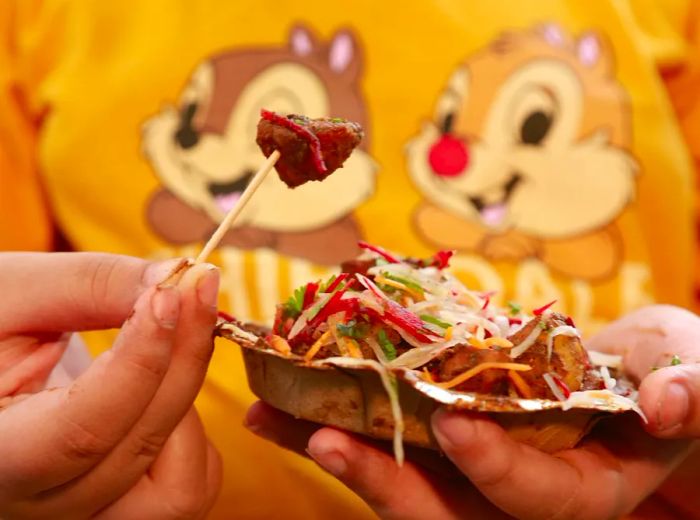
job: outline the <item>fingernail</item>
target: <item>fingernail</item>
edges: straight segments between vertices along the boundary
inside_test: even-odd
[[[155,289],[151,298],[151,306],[153,315],[162,327],[171,329],[175,327],[178,319],[180,309],[179,294],[178,290],[172,286],[163,286]]]
[[[210,264],[203,264],[201,268],[204,271],[198,275],[196,286],[197,295],[200,303],[204,306],[217,307],[220,276],[219,271],[216,267]]]
[[[340,477],[345,474],[348,468],[348,463],[344,456],[339,452],[335,450],[325,451],[327,450],[315,450],[310,447],[306,450],[312,458],[322,467],[331,474],[336,477]]]
[[[659,431],[667,431],[678,427],[684,423],[690,411],[690,397],[689,393],[684,385],[676,381],[672,381],[667,384],[657,407],[657,422]]]
[[[143,276],[143,286],[148,287],[160,284],[165,281],[168,276],[173,273],[178,266],[182,263],[182,259],[171,259],[162,262],[154,263],[148,266]]]
[[[439,408],[432,416],[432,425],[434,434],[443,446],[446,442],[453,447],[458,447],[464,444],[473,434],[474,429],[471,421],[462,414],[457,414],[449,411],[443,408]]]

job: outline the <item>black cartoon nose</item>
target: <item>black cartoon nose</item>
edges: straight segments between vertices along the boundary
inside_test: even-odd
[[[182,108],[181,115],[180,124],[174,136],[176,142],[181,148],[186,149],[194,147],[198,142],[199,138],[199,134],[193,126],[193,119],[197,109],[197,103],[191,103]]]

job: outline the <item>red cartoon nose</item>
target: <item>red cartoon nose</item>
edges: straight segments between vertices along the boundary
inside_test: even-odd
[[[450,177],[459,175],[467,168],[469,161],[467,143],[449,134],[444,134],[430,149],[428,158],[430,166],[436,174],[443,176]]]

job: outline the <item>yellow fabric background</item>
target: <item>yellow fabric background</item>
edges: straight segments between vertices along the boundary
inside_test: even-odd
[[[362,86],[368,102],[372,132],[371,152],[380,166],[376,195],[356,213],[370,241],[418,256],[431,252],[406,224],[420,196],[407,179],[403,146],[418,130],[421,119],[431,115],[435,98],[455,66],[472,52],[487,44],[502,31],[554,19],[573,33],[592,28],[604,30],[615,46],[617,75],[630,94],[634,109],[633,152],[644,168],[638,184],[638,201],[622,220],[631,258],[651,266],[654,296],[660,301],[690,305],[694,263],[693,226],[694,192],[690,153],[657,67],[684,67],[695,55],[685,30],[689,7],[681,2],[665,3],[665,11],[655,2],[464,2],[457,0],[378,2],[359,0],[349,3],[248,1],[149,2],[21,1],[0,5],[0,25],[7,30],[0,52],[0,249],[50,249],[48,210],[77,249],[110,251],[148,257],[165,248],[144,223],[144,204],[159,183],[140,151],[140,128],[145,119],[159,110],[163,102],[173,103],[196,65],[213,52],[233,47],[285,43],[290,25],[300,20],[326,38],[347,25],[359,35],[366,55]],[[242,416],[251,399],[238,352],[224,346],[217,349],[207,382],[197,404],[208,430],[225,457],[227,483],[212,517],[359,518],[369,513],[364,505],[308,462],[263,443],[241,428]],[[619,302],[620,279],[595,287],[595,316],[611,318],[626,310]],[[505,264],[496,266],[508,291],[515,283],[515,269]],[[106,347],[113,335],[91,334],[95,351]],[[681,120],[690,142],[697,142],[697,128]],[[568,302],[572,288],[562,285],[559,289]],[[675,92],[674,105],[690,92]]]

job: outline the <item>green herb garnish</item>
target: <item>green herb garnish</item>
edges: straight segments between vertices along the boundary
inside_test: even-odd
[[[358,323],[354,320],[351,320],[346,323],[339,323],[337,326],[338,333],[342,336],[347,337],[354,339],[359,340],[363,339],[367,335],[369,327],[368,323]]]
[[[424,322],[433,324],[444,329],[446,329],[451,326],[451,324],[443,321],[438,318],[435,317],[430,315],[425,314],[419,316]]]
[[[388,338],[384,329],[380,329],[378,333],[378,342],[382,350],[389,361],[396,359],[397,353],[395,347]]]
[[[678,355],[673,355],[672,360],[671,358],[670,366],[676,366],[682,364],[682,361]]]
[[[338,277],[335,275],[331,275],[331,276],[327,281],[319,283],[319,293],[323,293],[327,291],[328,287],[330,287],[336,279]]]
[[[522,310],[522,306],[516,302],[510,301],[506,303],[510,311],[511,315],[515,316],[519,314]]]
[[[425,290],[417,283],[411,280],[404,277],[394,275],[389,273],[383,272],[381,275],[388,279],[396,282],[401,283],[407,287],[416,291],[423,296]]]
[[[346,120],[342,118],[336,117],[334,117],[330,119],[331,122],[336,123],[344,123]]]
[[[303,286],[296,289],[293,294],[289,298],[283,305],[283,312],[285,317],[289,317],[296,318],[301,314],[303,306],[306,287],[307,286]]]

